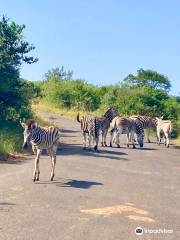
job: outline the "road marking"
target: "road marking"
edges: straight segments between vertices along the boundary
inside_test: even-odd
[[[10,189],[16,192],[20,192],[23,191],[24,188],[21,186],[15,186]]]
[[[119,205],[107,207],[101,208],[89,209],[85,209],[79,210],[83,213],[86,213],[96,215],[103,215],[105,217],[112,216],[110,215],[116,214],[120,214],[128,212],[132,212],[137,214],[146,215],[148,214],[148,211],[135,207],[131,204],[123,205]]]
[[[128,215],[127,218],[134,221],[138,221],[139,223],[139,221],[149,223],[153,223],[156,221],[153,219],[148,217],[133,215]]]

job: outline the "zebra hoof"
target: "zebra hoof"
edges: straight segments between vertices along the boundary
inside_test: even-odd
[[[133,149],[136,149],[135,145],[133,145]]]
[[[110,143],[109,147],[112,147],[112,144]]]
[[[121,145],[117,144],[117,148],[120,148],[120,146]]]
[[[104,143],[104,146],[107,147],[107,145],[108,144]]]
[[[168,148],[169,148],[169,145],[165,146]]]
[[[148,138],[148,143],[152,143],[151,142]]]
[[[95,147],[94,145],[94,149],[96,152],[98,147],[96,145]]]
[[[127,144],[128,149],[129,148],[129,144]]]

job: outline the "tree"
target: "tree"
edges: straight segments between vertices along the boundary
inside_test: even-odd
[[[143,70],[142,68],[137,71],[137,75],[130,74],[125,78],[124,79],[122,83],[125,85],[132,87],[141,87],[145,86],[150,87],[154,89],[162,89],[166,91],[169,91],[171,87],[171,84],[168,78],[162,74],[159,73],[155,71],[149,70]]]
[[[19,73],[20,67],[23,62],[30,64],[37,62],[38,59],[28,55],[29,52],[35,48],[34,46],[29,44],[28,42],[24,40],[23,31],[26,25],[19,25],[12,21],[11,21],[3,16],[0,22],[0,103],[1,119],[16,119],[20,118],[22,113],[22,109],[28,108],[29,103],[31,99],[27,97],[34,96],[32,94],[28,95],[28,91],[30,85],[27,81],[23,81],[23,80],[19,78]]]
[[[62,68],[57,67],[55,68],[50,69],[52,70],[48,70],[48,71],[45,75],[45,81],[49,81],[51,78],[55,77],[59,77],[60,80],[70,80],[72,77],[73,73],[74,72],[69,70],[67,71],[64,70],[64,66],[60,67]]]

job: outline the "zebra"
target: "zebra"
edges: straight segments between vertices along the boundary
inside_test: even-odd
[[[81,128],[83,136],[83,147],[84,151],[86,149],[86,145],[87,141],[86,140],[88,134],[88,147],[90,150],[91,146],[91,142],[93,139],[93,145],[95,141],[94,150],[96,151],[98,148],[99,137],[101,126],[101,120],[94,116],[90,115],[85,115],[80,118],[79,113],[77,115],[77,120],[80,124],[81,122]]]
[[[150,133],[150,130],[156,130],[156,119],[152,117],[139,115],[133,115],[129,117],[130,119],[137,120],[141,121],[144,129],[147,129],[147,140],[149,144],[151,142],[149,137]]]
[[[108,109],[103,116],[104,117],[99,118],[99,119],[101,122],[101,127],[102,139],[101,146],[105,146],[107,147],[106,139],[108,131],[108,130],[110,126],[111,121],[117,116],[117,114],[114,108],[112,108],[112,107]]]
[[[167,148],[169,147],[169,139],[171,135],[173,129],[173,125],[171,121],[169,120],[163,120],[162,121],[163,117],[160,118],[156,117],[156,121],[157,137],[158,143],[160,146],[161,138],[161,132],[164,136],[164,143]]]
[[[51,180],[52,182],[55,175],[54,173],[56,161],[56,154],[58,146],[60,136],[60,132],[58,128],[53,126],[45,127],[43,127],[39,126],[35,120],[30,120],[26,122],[28,123],[21,123],[21,124],[24,129],[24,139],[23,148],[27,147],[29,143],[31,143],[33,151],[36,155],[35,162],[35,166],[33,174],[33,181],[39,181],[40,170],[39,169],[39,160],[43,149],[46,149],[47,153],[50,155],[51,159],[52,166],[51,171]]]
[[[125,118],[117,116],[113,120],[110,127],[110,135],[111,133],[110,142],[110,147],[112,147],[112,142],[114,139],[117,146],[118,147],[120,147],[120,139],[119,141],[120,134],[127,134],[127,147],[129,147],[130,137],[132,141],[133,148],[136,148],[134,142],[134,134],[135,132],[137,136],[137,140],[141,148],[144,144],[144,131],[143,127],[142,122],[138,120],[134,120],[129,118]],[[114,135],[115,133],[115,137]]]

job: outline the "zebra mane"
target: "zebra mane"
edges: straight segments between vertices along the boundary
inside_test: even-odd
[[[117,114],[116,110],[112,107],[110,108],[104,113],[103,117],[107,117],[109,113],[114,114],[112,115],[117,116]]]

